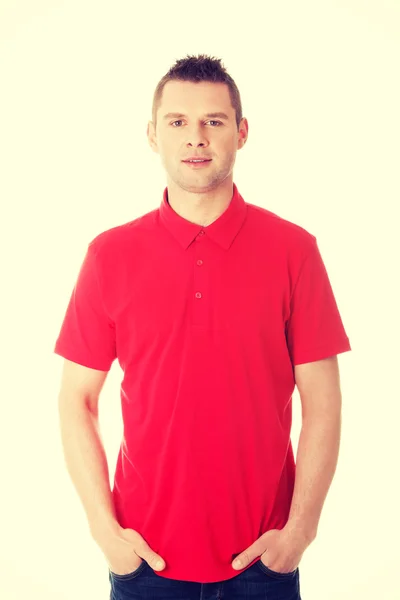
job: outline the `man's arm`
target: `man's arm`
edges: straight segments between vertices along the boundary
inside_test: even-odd
[[[91,369],[72,362],[65,359],[62,377],[61,387],[58,400],[60,426],[64,456],[68,472],[77,491],[87,516],[89,528],[93,538],[98,541],[105,535],[117,531],[119,527],[115,512],[109,481],[109,471],[105,452],[101,437],[98,418],[98,399],[108,372]]]
[[[286,529],[302,530],[306,539],[311,542],[316,536],[323,505],[335,472],[339,453],[341,426],[341,406],[342,402],[340,386],[340,379],[337,355],[318,361],[295,366],[295,379],[302,403],[302,426],[297,451],[295,484],[291,507]]]
[[[101,438],[98,416],[98,402],[100,393],[108,372],[93,369],[65,360],[61,388],[59,396],[59,411],[63,448],[68,471],[81,500],[86,513],[90,531],[94,540],[100,547],[108,561],[108,568],[118,574],[123,575],[131,572],[139,567],[137,561],[138,557],[143,559],[155,570],[160,571],[165,568],[165,562],[161,556],[152,550],[145,539],[135,530],[121,527],[118,521],[109,482],[109,472],[105,450]]]

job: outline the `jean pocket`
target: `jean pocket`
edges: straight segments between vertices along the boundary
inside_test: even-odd
[[[117,580],[129,580],[134,578],[138,576],[145,568],[147,564],[145,560],[142,560],[142,562],[137,569],[129,573],[121,575],[122,574],[117,574],[112,571],[109,568],[109,572],[112,577],[113,578]]]
[[[278,579],[288,579],[293,578],[297,575],[298,571],[298,567],[293,571],[292,572],[284,573],[274,571],[268,567],[262,562],[260,557],[260,559],[256,563],[263,572],[273,578]]]

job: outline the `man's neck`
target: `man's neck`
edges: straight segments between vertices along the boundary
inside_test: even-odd
[[[215,192],[208,194],[191,194],[178,187],[179,193],[174,193],[173,188],[168,185],[167,192],[167,200],[172,209],[180,216],[186,220],[204,227],[209,225],[220,217],[227,209],[232,199],[233,193],[233,183],[230,188],[226,185],[226,190],[219,188]]]

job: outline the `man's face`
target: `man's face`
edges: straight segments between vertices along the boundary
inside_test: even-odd
[[[162,101],[157,113],[157,128],[155,132],[153,122],[149,122],[147,133],[150,145],[155,152],[159,153],[169,181],[171,180],[181,188],[191,192],[203,192],[214,189],[232,173],[237,150],[243,146],[247,138],[248,129],[247,120],[243,118],[240,124],[240,131],[237,130],[235,112],[231,104],[228,86],[222,83],[171,81],[164,86]],[[192,156],[199,156],[213,159],[201,168],[193,168],[182,161]],[[206,113],[224,112],[226,117],[219,116],[207,117]],[[169,113],[180,113],[185,116],[165,116]]]

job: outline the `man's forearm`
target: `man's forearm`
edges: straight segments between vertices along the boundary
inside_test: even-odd
[[[91,534],[97,540],[105,534],[118,528],[118,524],[109,482],[109,472],[106,456],[99,429],[98,417],[87,408],[74,406],[74,403],[65,398],[59,404],[59,410],[60,424],[64,455],[68,471],[80,498],[86,513]]]
[[[324,503],[335,472],[338,460],[341,428],[341,416],[339,413],[333,416],[332,414],[304,417],[298,444],[296,463],[296,474],[294,491],[288,521],[286,525],[287,529],[298,529],[302,531],[307,539],[311,541],[316,537],[319,521]]]

